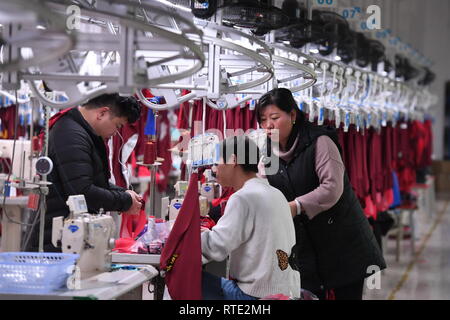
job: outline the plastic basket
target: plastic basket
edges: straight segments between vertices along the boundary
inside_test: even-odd
[[[48,293],[65,287],[68,276],[73,273],[73,265],[80,256],[76,254],[50,253],[22,252],[6,252],[0,254],[0,292],[5,293]]]

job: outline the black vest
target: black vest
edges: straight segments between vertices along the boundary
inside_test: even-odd
[[[366,217],[352,188],[346,172],[344,178],[344,190],[340,199],[332,208],[317,215],[314,219],[310,220],[303,214],[294,219],[298,250],[297,254],[303,288],[314,291],[323,286],[330,289],[347,285],[361,280],[371,275],[367,271],[369,266],[378,266],[380,270],[387,268],[381,251]],[[335,130],[331,128],[319,127],[306,122],[300,129],[298,143],[295,150],[293,159],[288,163],[279,158],[279,171],[274,175],[267,175],[269,183],[281,191],[289,202],[316,189],[320,184],[315,168],[316,139],[326,134],[334,141],[342,153]]]

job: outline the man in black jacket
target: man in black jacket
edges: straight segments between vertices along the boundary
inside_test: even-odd
[[[82,106],[74,108],[67,112],[56,121],[50,129],[48,153],[54,164],[52,172],[48,175],[48,180],[52,182],[46,201],[47,207],[45,221],[44,244],[44,251],[51,252],[61,250],[52,246],[51,239],[53,218],[59,216],[68,217],[69,209],[66,203],[68,196],[83,194],[86,200],[89,212],[97,214],[102,207],[105,211],[117,211],[126,214],[138,214],[141,207],[141,197],[133,191],[118,187],[109,183],[110,173],[105,141],[113,136],[123,125],[137,121],[140,115],[140,106],[134,97],[122,97],[117,94],[105,94],[91,100]],[[39,227],[38,223],[33,230],[28,251],[38,251]]]

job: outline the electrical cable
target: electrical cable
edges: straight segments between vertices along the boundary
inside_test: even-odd
[[[131,175],[129,169],[128,171],[128,166],[127,166],[123,163],[122,163],[120,159],[121,157],[122,150],[125,144],[124,140],[122,136],[119,131],[116,131],[116,132],[119,136],[122,142],[122,144],[119,150],[118,155],[118,162],[121,164],[122,168],[125,168],[127,176],[128,176],[129,186],[127,186],[127,188],[130,187],[133,192],[134,190],[134,189],[131,183]],[[112,153],[112,150],[111,151]]]
[[[36,211],[35,212],[35,216],[33,222],[32,222],[30,230],[27,230],[25,238],[21,246],[21,251],[23,251],[27,250],[28,244],[31,238],[31,234],[32,234],[35,227],[40,220],[40,210],[42,210],[41,201],[39,201],[38,207]]]

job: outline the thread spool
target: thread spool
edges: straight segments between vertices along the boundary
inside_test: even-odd
[[[144,155],[144,164],[154,164],[154,163],[156,159],[156,151],[155,144],[152,142],[148,142],[145,144]]]
[[[32,141],[32,148],[33,152],[38,153],[40,150],[40,142],[38,137],[37,136],[33,136]]]

